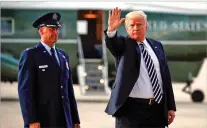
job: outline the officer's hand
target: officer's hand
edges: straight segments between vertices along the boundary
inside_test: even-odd
[[[168,113],[168,124],[171,124],[173,121],[175,117],[175,112],[173,110],[169,110]]]
[[[74,124],[74,128],[80,128],[80,124]]]
[[[40,128],[40,123],[38,122],[33,123],[29,124],[29,128]]]
[[[125,18],[120,19],[121,11],[121,9],[118,9],[117,7],[115,8],[111,11],[109,11],[108,24],[108,31],[110,32],[116,30],[116,28],[118,28],[125,19]]]

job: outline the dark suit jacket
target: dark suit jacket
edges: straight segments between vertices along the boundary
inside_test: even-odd
[[[72,128],[73,123],[80,123],[79,118],[76,101],[75,100],[72,79],[71,70],[69,67],[69,58],[67,54],[63,51],[59,49],[56,49],[60,62],[60,66],[55,63],[50,55],[41,43],[39,43],[35,46],[27,49],[22,52],[19,63],[18,84],[18,91],[20,103],[21,108],[24,121],[24,126],[27,127],[31,123],[36,122],[40,122],[41,126],[49,126],[53,127],[57,125],[63,120],[65,119],[68,128]]]
[[[105,111],[110,115],[116,116],[115,114],[119,109],[125,102],[134,86],[141,72],[140,71],[141,51],[137,52],[136,48],[138,44],[137,43],[136,41],[128,37],[118,36],[117,37],[117,33],[113,38],[108,38],[105,30],[106,40],[105,38],[107,47],[115,58],[117,71],[116,77],[109,102]],[[159,61],[160,65],[161,74],[163,82],[164,99],[165,109],[165,115],[167,119],[167,111],[170,110],[176,110],[175,102],[174,97],[171,81],[171,78],[167,62],[162,44],[158,41],[151,39],[147,38],[147,40],[154,51]]]

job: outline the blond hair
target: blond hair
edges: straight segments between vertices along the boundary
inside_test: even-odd
[[[147,16],[143,11],[139,10],[140,11],[134,11],[128,13],[128,15],[127,13],[125,17],[126,21],[125,19],[125,24],[127,24],[128,20],[126,19],[134,17],[141,17],[139,16],[144,17],[144,18],[147,23]]]

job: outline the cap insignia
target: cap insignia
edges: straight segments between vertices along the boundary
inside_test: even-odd
[[[53,19],[56,20],[57,20],[57,14],[55,12],[53,15]]]

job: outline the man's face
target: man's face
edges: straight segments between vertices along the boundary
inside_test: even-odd
[[[144,17],[139,16],[139,17],[126,18],[126,22],[125,25],[128,35],[133,39],[137,41],[143,41],[145,37],[145,35],[147,31],[147,23],[144,18]]]
[[[41,27],[40,30],[41,39],[46,43],[53,44],[58,40],[59,31],[58,27]]]

